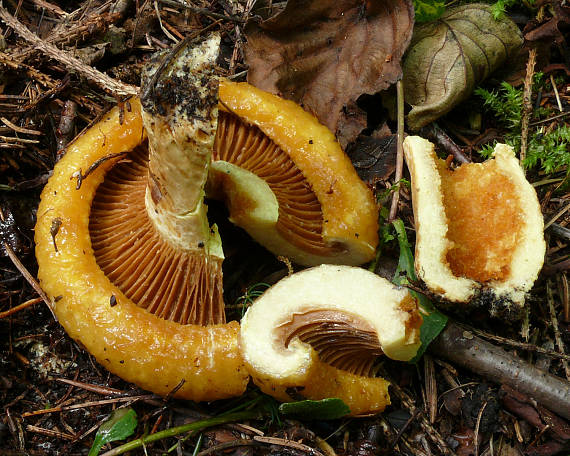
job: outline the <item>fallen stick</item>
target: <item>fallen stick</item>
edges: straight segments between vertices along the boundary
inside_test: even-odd
[[[480,375],[499,384],[505,384],[529,396],[553,412],[565,418],[570,420],[570,382],[541,370],[522,360],[514,357],[502,349],[476,336],[472,333],[450,322],[442,332],[431,344],[429,350],[433,355],[447,359]]]

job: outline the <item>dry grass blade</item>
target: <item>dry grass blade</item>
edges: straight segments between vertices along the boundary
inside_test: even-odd
[[[26,280],[38,294],[46,304],[51,312],[55,320],[58,320],[55,316],[52,303],[47,296],[43,291],[37,281],[29,272],[19,259],[15,253],[12,249],[7,243],[3,241],[3,246],[12,262],[20,272]]]
[[[307,454],[314,456],[324,456],[322,453],[304,444],[299,443],[291,440],[274,437],[258,436],[254,436],[252,440],[259,442],[286,447],[289,448],[300,451]]]
[[[81,409],[91,407],[95,407],[108,404],[113,404],[123,402],[134,402],[155,397],[152,395],[141,395],[137,396],[133,396],[86,402],[67,406],[60,406],[38,410],[22,414],[22,418],[25,418],[50,413],[54,413]]]
[[[9,316],[13,315],[22,310],[33,305],[42,301],[43,300],[40,296],[40,298],[36,298],[28,300],[27,301],[12,308],[6,311],[0,312],[0,320]]]

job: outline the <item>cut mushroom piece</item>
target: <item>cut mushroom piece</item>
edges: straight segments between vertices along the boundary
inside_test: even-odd
[[[217,84],[213,72],[220,37],[213,36],[194,47],[184,47],[163,63],[156,62],[143,86],[145,118],[151,153],[146,152],[140,105],[137,99],[114,109],[70,145],[64,157],[57,165],[42,195],[36,228],[36,251],[42,288],[54,301],[56,315],[69,334],[81,343],[103,366],[125,379],[156,393],[201,401],[240,395],[245,390],[249,377],[238,348],[238,322],[225,323],[222,290],[221,264],[223,257],[216,229],[209,227],[202,199],[217,122]]]
[[[283,401],[295,400],[299,396],[311,399],[337,397],[345,401],[354,415],[382,411],[389,403],[388,382],[372,375],[377,357],[383,354],[397,360],[411,360],[420,346],[419,333],[422,320],[415,300],[409,292],[364,269],[347,266],[322,265],[288,276],[266,291],[248,310],[242,320],[240,335],[240,347],[250,374],[263,391]]]
[[[230,220],[243,228],[256,240],[277,255],[283,255],[302,265],[329,263],[358,265],[373,259],[378,241],[378,210],[371,191],[360,179],[332,133],[313,116],[291,101],[285,100],[244,83],[238,83],[222,80],[220,84],[220,104],[219,123],[207,190],[208,195],[225,201],[230,212]]]
[[[451,170],[444,160],[438,159],[430,142],[419,137],[411,136],[404,141],[405,157],[411,173],[412,193],[417,238],[416,243],[416,268],[418,275],[432,291],[440,294],[448,301],[487,305],[493,315],[505,313],[516,319],[521,313],[526,293],[530,290],[542,266],[545,252],[545,243],[543,233],[543,219],[536,193],[525,177],[511,147],[503,144],[497,144],[492,159],[482,163],[465,164]]]

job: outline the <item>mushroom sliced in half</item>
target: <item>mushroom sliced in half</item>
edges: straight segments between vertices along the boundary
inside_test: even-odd
[[[322,265],[288,276],[266,291],[248,310],[242,320],[240,335],[240,347],[250,374],[263,391],[283,401],[292,401],[299,395],[309,399],[337,397],[346,402],[354,415],[382,411],[389,403],[388,382],[372,376],[374,361],[383,353],[396,360],[411,360],[420,346],[419,333],[422,320],[415,300],[406,289],[398,288],[386,280],[364,269],[347,266]]]
[[[329,263],[357,265],[373,259],[378,241],[378,211],[372,193],[360,179],[332,133],[313,116],[291,101],[285,100],[244,83],[235,83],[222,80],[220,84],[220,103],[219,124],[207,189],[208,196],[225,200],[232,221],[246,230],[253,238],[277,255],[283,255],[302,265],[314,265]]]
[[[238,348],[238,322],[225,323],[222,290],[221,264],[223,257],[217,232],[209,227],[202,199],[217,122],[217,83],[213,70],[218,53],[219,37],[213,36],[193,47],[184,47],[163,63],[155,62],[143,87],[144,119],[149,138],[150,154],[143,145],[144,134],[139,102],[134,100],[121,108],[115,108],[71,144],[43,192],[36,229],[36,248],[41,284],[48,295],[54,299],[56,315],[69,334],[84,345],[103,366],[125,379],[164,396],[174,391],[175,396],[200,401],[240,395],[245,389],[249,378]]]
[[[517,318],[521,313],[526,293],[530,290],[542,266],[545,252],[545,243],[543,233],[543,219],[536,193],[525,177],[511,147],[503,144],[497,144],[492,159],[482,163],[465,164],[453,170],[449,168],[444,160],[438,159],[430,142],[416,136],[410,136],[404,142],[405,157],[411,173],[412,192],[416,231],[416,268],[418,275],[432,291],[441,294],[447,301],[466,302],[471,300],[489,306],[492,314],[507,313],[510,318]]]

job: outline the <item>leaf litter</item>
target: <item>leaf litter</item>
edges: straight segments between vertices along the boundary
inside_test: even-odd
[[[385,116],[380,106],[363,106],[359,97],[389,88],[401,75],[400,60],[409,43],[413,26],[408,2],[387,2],[400,12],[400,23],[379,13],[379,18],[369,18],[364,2],[337,2],[328,10],[297,0],[284,18],[253,23],[250,2],[204,1],[201,8],[176,0],[136,3],[123,0],[109,3],[90,0],[85,2],[9,2],[2,8],[37,35],[56,45],[62,54],[84,55],[98,49],[97,61],[81,64],[71,76],[55,54],[47,56],[4,26],[3,31],[0,115],[9,121],[2,124],[0,160],[4,243],[17,236],[16,254],[33,274],[35,266],[30,218],[34,217],[33,204],[57,158],[60,147],[116,101],[82,73],[91,67],[129,85],[137,85],[141,64],[152,52],[172,46],[176,40],[217,21],[223,36],[223,65],[228,75],[239,77],[248,68],[241,57],[245,52],[248,62],[257,38],[265,44],[255,49],[264,56],[266,76],[274,90],[304,103],[306,109],[324,112],[322,119],[347,144],[364,132],[364,151],[357,146],[355,163],[368,171],[366,180],[376,186],[379,195],[394,191],[391,175],[396,151],[388,146],[381,152],[368,142],[371,118]],[[150,396],[105,371],[62,331],[7,256],[0,259],[0,328],[0,402],[3,410],[0,422],[0,452],[8,454],[87,454],[117,403],[129,403],[139,419],[132,438],[179,429],[195,429],[189,434],[163,433],[164,438],[135,447],[131,454],[210,453],[226,451],[235,454],[328,454],[349,455],[396,454],[417,455],[436,454],[565,455],[569,447],[568,423],[526,395],[495,383],[481,388],[482,376],[433,353],[413,365],[382,362],[394,385],[391,410],[380,416],[348,420],[342,418],[294,421],[281,414],[277,404],[252,389],[243,398],[200,406]],[[542,363],[545,369],[563,379],[569,341],[568,253],[569,193],[562,185],[568,170],[552,166],[553,172],[529,170],[529,178],[536,186],[549,227],[549,250],[544,275],[533,291],[526,339],[517,333],[520,329],[474,316],[468,323],[482,330],[478,335],[504,347],[513,356]],[[557,87],[564,111],[569,108],[566,43],[567,6],[558,1],[536,4],[540,11],[517,8],[517,14],[527,14],[524,31],[527,42],[538,41],[549,50],[545,67],[555,78],[533,91],[532,105],[547,110],[540,132],[544,137],[564,126],[566,117],[555,117]],[[236,231],[228,251],[227,295],[237,299],[256,283],[270,283],[284,274],[284,267]],[[466,109],[483,113],[483,125],[478,126],[453,114],[440,118],[440,125],[469,157],[479,161],[477,152],[492,129],[505,136],[505,127],[470,98]],[[390,25],[380,39],[394,38],[393,49],[383,43],[384,61],[360,57],[375,49],[374,35],[359,43],[357,39],[374,22]],[[385,234],[381,266],[392,276],[400,253],[394,231]],[[202,424],[229,411],[254,409],[260,411],[237,419],[237,423],[203,431]],[[411,201],[405,185],[400,185],[401,201],[399,212],[412,245]],[[416,1],[416,15],[436,19],[442,12],[440,2]],[[292,406],[310,415],[312,404]],[[102,453],[121,444],[106,440]],[[342,415],[342,405],[332,402],[334,415]],[[327,38],[342,50],[336,54],[329,49]],[[324,73],[325,82],[320,87],[312,78]],[[111,35],[123,37],[112,47],[107,41]],[[52,357],[62,369],[49,372]],[[435,415],[423,412],[435,402]],[[459,334],[477,341],[469,330]],[[251,39],[249,32],[268,35]],[[292,39],[279,42],[290,30]],[[302,77],[293,76],[297,63]],[[77,110],[63,109],[75,102]]]
[[[411,38],[413,23],[413,10],[410,2],[406,0],[388,0],[380,2],[364,2],[360,0],[328,0],[324,1],[290,0],[283,11],[271,18],[261,22],[251,19],[245,29],[248,41],[245,58],[249,66],[248,82],[265,90],[295,101],[314,114],[325,125],[335,133],[343,146],[353,141],[366,125],[365,117],[355,103],[362,94],[373,94],[386,89],[402,76],[400,61]]]

